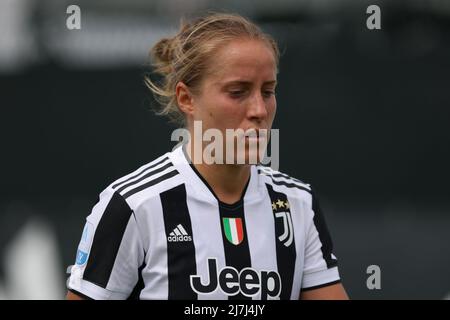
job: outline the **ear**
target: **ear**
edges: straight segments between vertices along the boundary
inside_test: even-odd
[[[193,96],[188,87],[182,82],[178,82],[176,86],[176,91],[177,103],[180,109],[187,117],[192,116],[194,111]]]

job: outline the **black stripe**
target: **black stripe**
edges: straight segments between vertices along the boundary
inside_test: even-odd
[[[289,230],[289,233],[292,233],[292,242],[289,246],[285,246],[289,238],[282,241],[279,240],[279,236],[285,233],[284,224],[284,219],[288,219],[289,217],[284,218],[280,217],[276,217],[276,213],[283,212],[287,215],[290,215],[291,222],[293,223],[290,209],[277,206],[277,209],[272,208],[274,218],[276,250],[278,271],[280,275],[282,284],[281,289],[280,299],[285,300],[290,300],[291,298],[295,267],[296,257],[296,250],[294,234],[294,228],[292,223],[292,230]],[[271,201],[271,205],[280,201],[284,203],[289,202],[286,194],[274,191],[273,187],[269,184],[266,185]]]
[[[224,249],[226,266],[235,268],[238,272],[247,267],[251,267],[251,260],[248,239],[246,229],[244,210],[244,203],[242,198],[240,201],[232,206],[224,206],[219,204],[219,208]],[[226,237],[224,223],[224,218],[240,218],[242,222],[243,232],[243,241],[237,245],[232,244]],[[239,292],[235,295],[229,296],[229,300],[251,300],[251,297],[245,296]]]
[[[281,173],[274,173],[270,175],[275,178],[282,178],[298,183],[305,184],[305,185],[307,184],[302,181],[295,178],[293,178],[285,174]]]
[[[132,212],[131,209],[121,195],[115,192],[108,204],[99,222],[95,232],[87,264],[85,269],[83,278],[104,288],[107,286],[120,245]]]
[[[306,183],[296,178],[290,176],[281,172],[273,172],[271,168],[270,167],[258,166],[258,170],[259,174],[261,171],[263,174],[270,175],[274,177],[281,177],[292,180],[299,183],[306,184]],[[265,169],[260,169],[261,167]],[[270,172],[267,172],[268,170]],[[267,171],[265,171],[266,169]]]
[[[139,183],[141,181],[156,174],[161,172],[170,167],[173,167],[172,163],[170,162],[165,165],[159,168],[149,172],[144,175],[138,179],[134,181],[130,181],[129,183],[125,184],[118,189],[117,190],[118,193],[120,193],[125,189],[133,185],[135,185]]]
[[[161,182],[179,174],[177,170],[173,170],[173,171],[167,173],[153,180],[139,186],[125,193],[123,196],[126,199],[132,195],[143,190]]]
[[[190,283],[190,275],[196,275],[196,261],[195,250],[191,222],[186,200],[186,192],[185,185],[183,184],[160,194],[161,203],[162,205],[167,243],[168,269],[168,299],[186,299],[193,300],[197,299],[197,295],[192,289]],[[170,233],[180,224],[183,226],[192,240],[175,242],[168,239]]]
[[[144,289],[145,285],[144,281],[143,280],[142,272],[145,266],[145,257],[143,263],[138,269],[138,280],[131,294],[130,295],[127,300],[140,300],[140,294],[143,289]]]
[[[334,281],[327,283],[319,285],[306,288],[302,288],[301,291],[302,292],[303,292],[307,291],[321,288],[325,287],[339,283],[341,283],[341,280],[337,280],[335,281]]]
[[[113,189],[117,188],[118,186],[131,180],[139,176],[140,175],[144,172],[162,163],[167,160],[168,160],[168,157],[166,157],[162,159],[162,160],[143,169],[138,173],[134,175],[123,181],[117,183],[112,186]]]
[[[322,244],[321,250],[323,255],[323,257],[327,264],[327,268],[331,268],[337,266],[337,260],[331,257],[333,249],[333,245],[331,237],[329,232],[316,195],[313,191],[312,196],[312,209],[314,213],[314,219],[313,217],[314,224],[318,232],[319,238]]]
[[[294,183],[290,183],[286,181],[283,181],[275,180],[272,175],[267,174],[258,170],[258,174],[262,173],[268,177],[270,177],[273,183],[273,184],[290,188],[295,188],[306,191],[310,193],[312,192],[307,188]]]

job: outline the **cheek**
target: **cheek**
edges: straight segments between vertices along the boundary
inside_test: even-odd
[[[224,94],[210,92],[207,96],[203,96],[201,100],[198,101],[198,113],[197,120],[203,120],[206,127],[222,129],[233,128],[238,127],[246,115],[246,106],[239,102],[228,97]]]
[[[202,125],[204,130],[212,128],[220,129],[224,121],[227,117],[224,113],[224,109],[218,105],[218,100],[212,99],[205,99],[196,105],[198,111],[196,119],[198,121],[202,121]]]
[[[274,102],[269,104],[267,110],[268,110],[268,114],[271,121],[274,119],[276,112],[277,108],[277,104],[275,99]]]
[[[240,105],[234,101],[230,101],[229,99],[225,98],[218,98],[210,103],[215,103],[211,107],[208,112],[209,117],[214,119],[223,123],[232,123],[238,119],[242,118],[245,114],[245,108]]]

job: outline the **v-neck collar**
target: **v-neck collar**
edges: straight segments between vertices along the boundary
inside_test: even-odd
[[[233,209],[242,206],[245,200],[247,202],[259,196],[259,182],[257,170],[255,165],[252,165],[250,171],[250,176],[239,200],[231,205],[223,202],[218,198],[209,184],[189,160],[189,158],[184,149],[185,145],[181,145],[168,155],[179,172],[185,177],[186,181],[195,191],[196,196],[201,199],[210,202],[218,203],[220,206],[229,209]]]

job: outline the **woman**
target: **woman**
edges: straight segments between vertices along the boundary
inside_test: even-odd
[[[162,104],[161,114],[167,115],[188,130],[191,137],[196,136],[195,125],[201,122],[202,134],[212,128],[224,136],[231,129],[251,134],[237,134],[222,141],[212,154],[214,162],[204,160],[207,143],[203,140],[194,139],[111,184],[100,195],[100,200],[88,217],[68,284],[68,298],[117,299],[137,298],[150,299],[346,299],[347,295],[341,283],[330,238],[318,205],[310,186],[286,175],[253,163],[261,160],[261,152],[264,148],[276,111],[275,88],[279,54],[275,41],[242,16],[227,14],[210,14],[183,26],[175,37],[159,41],[152,50],[154,68],[162,77],[162,84],[156,84],[147,78],[147,83]],[[244,155],[236,146],[243,145]]]

